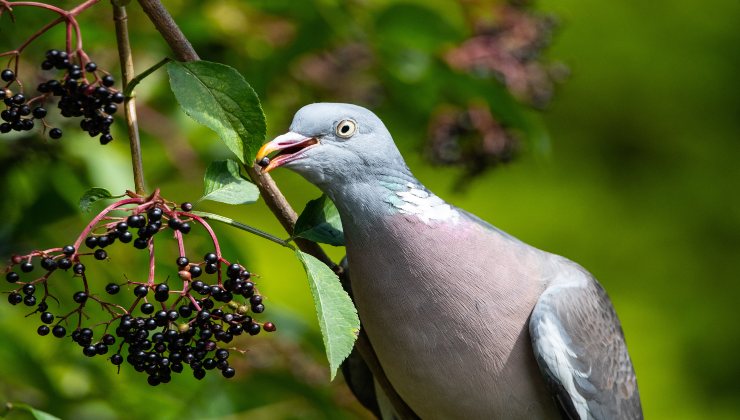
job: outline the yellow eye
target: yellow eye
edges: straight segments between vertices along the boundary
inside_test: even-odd
[[[343,120],[337,125],[336,130],[336,135],[342,138],[349,138],[355,133],[356,129],[356,123],[351,120]]]

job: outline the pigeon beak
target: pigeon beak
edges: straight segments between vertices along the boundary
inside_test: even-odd
[[[317,138],[309,137],[293,132],[288,132],[263,145],[257,154],[256,159],[257,163],[262,167],[262,172],[268,172],[273,169],[300,158],[304,151],[320,144]],[[268,158],[268,155],[274,152],[279,152],[272,158]]]

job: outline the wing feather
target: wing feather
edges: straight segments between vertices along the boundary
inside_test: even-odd
[[[643,419],[642,410],[634,370],[626,346],[622,328],[615,311],[603,287],[581,267],[566,260],[558,268],[557,273],[538,301],[531,316],[529,326],[536,360],[556,399],[569,419]]]

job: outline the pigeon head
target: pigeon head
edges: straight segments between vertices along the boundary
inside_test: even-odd
[[[406,166],[388,131],[380,119],[369,110],[356,105],[336,103],[315,103],[303,107],[295,115],[289,132],[279,136],[262,147],[257,155],[257,160],[263,167],[264,172],[280,167],[285,167],[300,174],[309,181],[323,189],[333,183],[346,183],[366,180],[381,175],[397,172],[408,172]]]

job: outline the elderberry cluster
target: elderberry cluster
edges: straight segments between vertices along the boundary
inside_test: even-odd
[[[6,85],[0,87],[0,96],[6,108],[0,112],[0,133],[7,133],[11,131],[29,131],[36,125],[34,120],[39,120],[44,127],[49,129],[48,134],[53,140],[63,137],[63,131],[57,127],[50,127],[45,118],[48,113],[46,103],[55,97],[59,99],[58,107],[62,116],[68,118],[82,117],[80,128],[92,137],[99,137],[99,142],[104,145],[109,143],[113,140],[110,129],[114,121],[113,115],[118,111],[118,106],[126,100],[124,94],[113,87],[115,80],[110,74],[98,68],[97,64],[91,61],[79,63],[80,59],[63,51],[53,49],[46,52],[45,58],[40,67],[44,70],[59,70],[64,71],[59,77],[48,79],[37,86],[38,95],[30,97],[24,91],[17,75],[10,69],[1,70],[0,77]]]
[[[13,257],[5,275],[6,280],[16,288],[8,293],[9,304],[36,307],[41,323],[37,330],[38,335],[63,338],[69,335],[86,357],[105,356],[114,365],[119,367],[125,363],[146,374],[148,383],[154,386],[171,381],[172,374],[185,372],[186,366],[196,379],[202,379],[209,370],[217,370],[226,378],[234,377],[236,371],[229,361],[230,349],[225,346],[242,334],[254,336],[263,331],[271,332],[277,329],[272,322],[260,323],[252,317],[265,311],[263,296],[257,290],[251,273],[238,263],[230,263],[215,252],[209,252],[198,261],[192,261],[185,255],[180,255],[175,262],[177,277],[161,281],[141,281],[109,282],[97,293],[89,277],[89,272],[83,260],[100,261],[109,259],[107,248],[117,242],[134,244],[135,248],[153,250],[153,236],[167,229],[183,234],[191,231],[190,223],[197,220],[187,218],[193,205],[184,202],[178,211],[160,200],[141,204],[127,211],[134,213],[124,217],[103,214],[100,234],[81,235],[76,243],[84,243],[87,250],[81,250],[72,245]],[[70,295],[74,310],[57,314],[52,312],[47,301],[51,299],[63,304],[64,300],[52,295],[49,281],[53,273],[70,272],[82,280],[81,288]],[[98,305],[109,318],[105,321],[90,319],[91,325],[83,325],[90,315],[89,311]],[[120,305],[109,300],[120,300],[127,297],[133,301],[128,305]],[[37,270],[35,262],[42,268],[40,277],[32,273]]]
[[[57,50],[49,50],[46,54],[46,58],[41,65],[42,70],[65,70],[60,79],[52,79],[38,85],[37,89],[40,93],[60,97],[58,104],[62,117],[83,117],[79,126],[92,137],[98,137],[101,144],[106,144],[113,140],[110,132],[110,128],[114,120],[113,115],[118,111],[118,105],[124,101],[124,94],[112,88],[115,82],[114,78],[109,74],[103,74],[101,78],[98,73],[102,73],[94,62],[87,62],[83,68],[71,61],[69,56],[66,52]],[[89,82],[87,75],[92,76],[93,80]]]
[[[0,112],[0,117],[3,121],[0,125],[0,133],[7,133],[11,131],[29,131],[35,127],[34,119],[42,119],[46,116],[47,112],[43,107],[37,106],[32,109],[26,97],[23,93],[18,93],[14,94],[8,87],[16,78],[15,73],[9,69],[5,69],[0,74],[0,78],[8,84],[4,87],[0,88],[0,95],[6,108]],[[62,131],[58,129],[51,129],[50,134],[51,138],[56,138],[57,130],[60,136]]]

